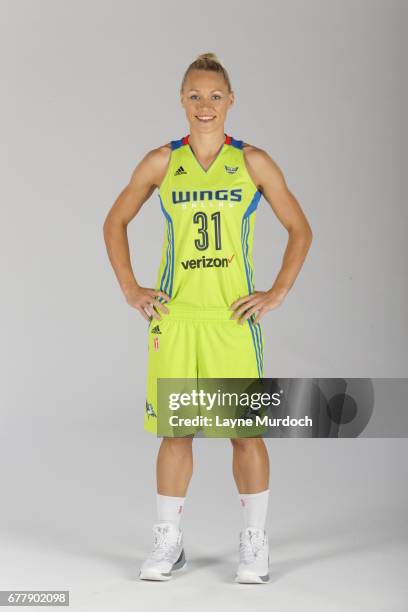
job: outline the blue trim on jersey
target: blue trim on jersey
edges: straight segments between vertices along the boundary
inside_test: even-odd
[[[242,243],[243,255],[246,273],[248,290],[251,292],[251,284],[250,267],[247,255],[248,253],[248,243],[247,241],[249,233],[250,226],[249,219],[244,217],[242,223]]]
[[[261,192],[257,190],[254,195],[242,218],[241,237],[242,247],[242,251],[246,274],[248,290],[249,295],[253,292],[254,288],[253,277],[253,270],[249,260],[249,239],[248,241],[250,230],[250,215],[256,210],[261,196]],[[259,377],[263,377],[263,341],[260,323],[254,324],[252,320],[248,319],[248,324],[250,328],[254,345]]]
[[[233,146],[239,149],[242,149],[243,147],[243,141],[239,140],[237,140],[233,137],[231,135],[231,146]]]
[[[255,193],[251,202],[244,214],[244,218],[248,217],[251,213],[255,211],[258,205],[261,195],[261,193],[258,189]]]
[[[171,144],[171,149],[174,150],[180,148],[182,145],[183,147],[183,138],[177,140],[173,140],[169,143]]]
[[[253,283],[253,271],[250,265],[249,260],[249,244],[248,239],[250,228],[250,221],[249,217],[257,208],[259,201],[261,197],[261,192],[257,190],[255,193],[251,202],[247,208],[243,216],[242,223],[241,238],[242,242],[243,256],[245,265],[247,280],[247,284],[250,293],[252,291]]]
[[[160,290],[168,293],[169,297],[172,297],[172,293],[174,272],[174,231],[172,218],[169,213],[165,210],[161,197],[159,196],[161,209],[165,217],[167,226],[167,238],[168,242],[166,256],[166,261],[160,284]],[[169,282],[170,284],[169,292],[167,289],[169,286]]]

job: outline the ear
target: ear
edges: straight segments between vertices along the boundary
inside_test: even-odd
[[[232,90],[229,94],[229,107],[232,107],[234,105],[235,101],[235,95],[233,91]]]

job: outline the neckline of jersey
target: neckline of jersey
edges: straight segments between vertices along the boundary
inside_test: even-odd
[[[207,169],[202,166],[190,144],[189,139],[190,141],[190,134],[189,134],[183,138],[183,145],[187,145],[193,157],[196,161],[201,170],[206,174],[211,170],[221,155],[221,154],[224,149],[226,144],[230,144],[231,140],[231,136],[225,134],[225,139],[213,160]]]

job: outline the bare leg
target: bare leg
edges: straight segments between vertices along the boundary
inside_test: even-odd
[[[239,493],[246,494],[258,493],[268,489],[269,477],[269,456],[263,438],[235,438],[230,440],[233,446],[233,474]]]
[[[192,474],[193,468],[193,462],[192,445],[193,437],[183,437],[179,438],[163,438],[157,457],[157,492],[161,495],[177,497],[185,497]]]

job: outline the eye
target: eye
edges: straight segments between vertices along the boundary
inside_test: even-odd
[[[215,94],[211,97],[213,97],[213,99],[221,99],[221,96],[219,94]]]
[[[190,99],[194,100],[197,99],[198,99],[198,95],[194,94],[192,94],[191,96],[190,94]]]

